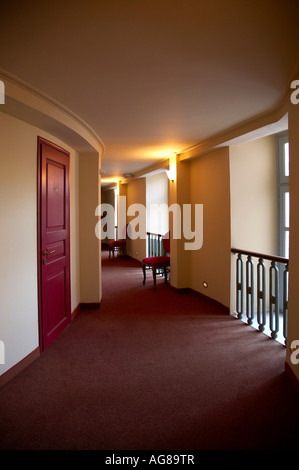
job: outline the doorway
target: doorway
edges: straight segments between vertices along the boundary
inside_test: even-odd
[[[69,180],[70,155],[67,151],[38,136],[38,263],[39,316],[39,335],[41,352],[45,350],[71,322],[70,285],[70,213]]]

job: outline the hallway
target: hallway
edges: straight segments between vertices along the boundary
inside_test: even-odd
[[[103,251],[103,301],[99,311],[82,310],[72,324],[35,362],[0,390],[0,449],[77,449],[118,450],[287,449],[298,448],[299,438],[298,424],[299,412],[298,397],[284,373],[285,347],[231,316],[225,315],[212,304],[191,293],[178,294],[159,279],[155,293],[152,288],[152,278],[148,276],[146,286],[142,286],[142,273],[140,264],[128,258],[108,259],[108,252]]]

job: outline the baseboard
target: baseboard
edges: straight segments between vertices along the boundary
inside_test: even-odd
[[[72,323],[78,314],[80,310],[80,304],[77,305],[77,306],[71,314],[71,321]]]
[[[37,359],[40,355],[40,349],[38,346],[37,348],[15,365],[3,374],[0,377],[0,388],[10,381],[12,379],[26,368]]]
[[[174,290],[177,294],[186,294],[192,292],[193,292],[191,288],[177,288],[173,286],[170,285],[170,288]]]
[[[125,255],[118,255],[119,258],[121,259],[121,258],[133,261],[134,262],[139,265],[140,265],[140,268],[142,268],[142,261],[126,253]]]
[[[31,364],[33,362],[41,355],[40,347],[38,347],[18,363],[11,368],[0,376],[0,388],[10,381],[12,379]],[[81,310],[96,310],[100,309],[100,302],[96,303],[80,303],[74,310],[71,315],[71,322],[73,321]]]
[[[197,296],[203,300],[212,304],[217,308],[221,310],[225,314],[230,315],[231,312],[229,307],[228,307],[224,305],[218,301],[206,295],[191,288],[176,288],[172,286],[171,287],[179,294],[192,293],[192,294]]]
[[[80,303],[79,306],[79,310],[96,310],[100,309],[101,303],[99,302],[96,302],[92,303]]]
[[[299,394],[299,383],[298,379],[294,373],[290,365],[286,362],[285,363],[285,372],[288,377],[294,386],[298,394]]]
[[[72,313],[71,316],[71,322],[73,322],[80,311],[85,310],[99,310],[101,305],[101,302],[93,302],[91,303],[79,303]]]
[[[140,265],[141,269],[142,267],[142,261],[138,259],[133,257],[134,256],[128,255],[126,255],[127,257],[135,262]]]
[[[202,293],[198,292],[197,293],[198,295],[205,300],[208,301],[217,307],[221,310],[222,310],[224,314],[230,315],[231,312],[230,307],[225,306],[225,305],[218,301]],[[195,292],[194,290],[193,292]]]

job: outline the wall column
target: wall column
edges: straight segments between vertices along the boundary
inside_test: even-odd
[[[289,273],[289,291],[288,312],[287,355],[286,362],[288,367],[298,381],[299,388],[299,364],[292,363],[290,350],[291,344],[294,340],[299,340],[299,292],[298,288],[299,276],[299,187],[298,183],[299,179],[299,104],[295,105],[290,102],[289,107],[289,138],[290,160],[290,175],[289,179],[290,193],[290,250]],[[297,361],[299,358],[299,348],[296,354]]]
[[[175,168],[175,173],[176,175],[174,181],[169,181],[169,206],[176,205],[180,208],[180,212],[176,214],[170,210],[170,219],[169,223],[171,236],[171,263],[170,284],[178,289],[183,288],[188,288],[190,285],[190,252],[184,249],[183,218],[183,204],[190,204],[190,176],[189,163],[180,161],[179,156],[177,156],[170,158],[170,169]],[[181,230],[181,239],[175,239],[175,224],[177,223]]]
[[[100,204],[101,194],[99,168],[99,154],[95,153],[82,154],[79,155],[79,197],[80,249],[80,298],[81,304],[95,303],[99,303],[101,299],[101,240],[98,239],[95,232],[96,225],[100,218],[95,215],[97,206]]]

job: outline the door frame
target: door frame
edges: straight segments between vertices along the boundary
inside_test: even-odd
[[[39,333],[39,346],[41,354],[45,349],[43,338],[42,292],[42,252],[41,220],[42,182],[41,180],[42,176],[42,144],[45,144],[69,157],[70,153],[56,144],[42,137],[38,136],[37,139],[37,266],[38,288],[38,311]],[[69,171],[68,180],[68,215],[67,230],[70,235],[70,184],[69,177],[70,173]],[[69,282],[68,297],[71,298],[71,282]],[[68,237],[69,249],[69,254],[70,252],[70,237]],[[70,255],[69,256],[69,270],[70,268]]]

